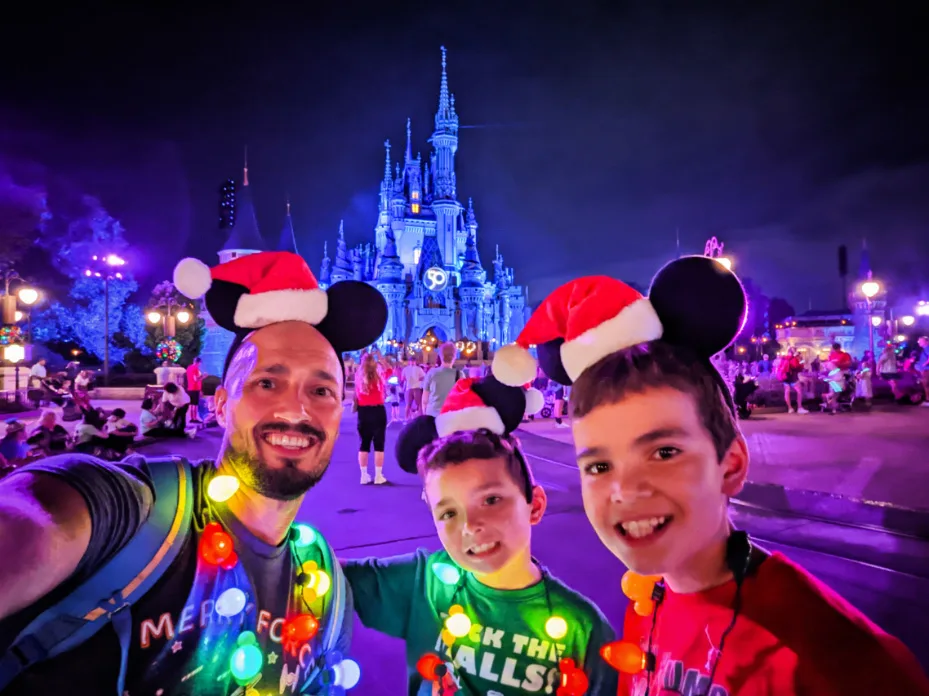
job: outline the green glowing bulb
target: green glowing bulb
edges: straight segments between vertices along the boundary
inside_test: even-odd
[[[241,685],[249,684],[261,671],[263,664],[263,655],[259,647],[253,643],[249,643],[244,645],[239,645],[234,652],[230,660],[230,670],[234,679]]]

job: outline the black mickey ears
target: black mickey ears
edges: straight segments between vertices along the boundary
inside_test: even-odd
[[[347,280],[336,283],[327,289],[328,311],[326,316],[316,327],[327,339],[338,353],[360,350],[374,343],[382,334],[387,324],[388,310],[385,300],[377,289],[363,282]]]
[[[395,456],[401,468],[406,472],[414,475],[418,473],[417,466],[417,458],[421,449],[438,438],[434,417],[423,415],[412,420],[402,429],[398,437],[395,448]]]
[[[511,387],[500,382],[491,374],[490,374],[480,380],[475,380],[471,386],[471,390],[478,395],[483,402],[497,411],[504,426],[505,434],[509,434],[519,427],[526,412],[527,401],[526,392],[522,387]]]
[[[700,357],[709,358],[727,348],[740,332],[747,315],[747,301],[744,289],[737,276],[714,259],[703,256],[686,256],[667,263],[653,278],[648,297],[663,326],[662,341],[690,348]]]
[[[245,286],[237,283],[221,280],[214,280],[204,296],[204,301],[208,311],[213,320],[222,328],[237,334],[243,332],[247,333],[250,329],[244,330],[237,326],[234,319],[239,299],[249,291]]]
[[[564,368],[561,358],[561,346],[566,341],[562,338],[557,338],[542,344],[538,344],[536,347],[539,365],[546,376],[553,381],[564,386],[572,385],[572,381]]]

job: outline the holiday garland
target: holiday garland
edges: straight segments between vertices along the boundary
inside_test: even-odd
[[[159,360],[168,360],[175,363],[180,360],[182,353],[182,346],[173,338],[169,338],[160,342],[156,348],[156,355]]]

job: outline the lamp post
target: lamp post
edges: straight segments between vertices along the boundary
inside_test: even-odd
[[[151,310],[147,312],[146,317],[151,325],[156,325],[161,321],[165,339],[174,337],[176,333],[176,323],[178,322],[185,326],[191,319],[192,315],[188,308],[178,304],[172,299],[164,303],[157,305]],[[165,310],[163,313],[157,310]]]
[[[14,371],[15,377],[15,403],[20,405],[21,401],[19,372],[20,370],[20,363],[25,357],[25,351],[22,345],[16,344],[11,344],[4,347],[3,356],[5,360],[13,363],[15,367]]]
[[[869,346],[872,358],[874,357],[874,329],[873,304],[873,299],[881,290],[881,286],[877,281],[873,280],[869,271],[867,280],[861,284],[860,289],[866,300],[869,320],[868,324],[869,330]]]
[[[104,385],[108,385],[109,379],[109,340],[110,336],[109,323],[109,282],[114,279],[123,279],[122,272],[115,270],[127,264],[125,260],[114,254],[108,254],[101,256],[93,255],[92,260],[97,270],[85,269],[85,276],[101,278],[104,282]]]

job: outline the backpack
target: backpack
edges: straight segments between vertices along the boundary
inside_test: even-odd
[[[194,498],[193,481],[195,474],[189,462],[181,457],[148,458],[154,491],[155,502],[148,517],[128,543],[81,585],[56,604],[42,612],[23,629],[0,659],[0,692],[29,667],[78,647],[109,623],[118,637],[121,653],[120,671],[115,689],[117,696],[124,695],[132,630],[131,606],[149,591],[176,559],[191,531]],[[323,637],[323,652],[333,650],[338,640],[345,617],[347,586],[341,567],[321,535],[316,537],[331,568],[332,585],[331,620]]]

